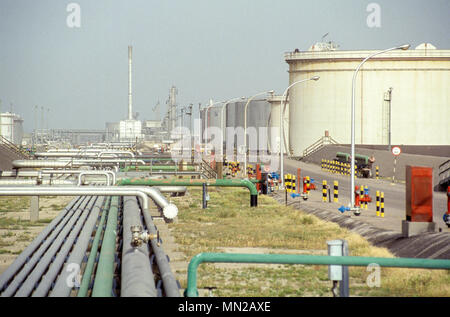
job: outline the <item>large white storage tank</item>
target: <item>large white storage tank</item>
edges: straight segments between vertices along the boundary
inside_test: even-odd
[[[389,126],[389,116],[391,121],[391,144],[420,145],[450,145],[450,72],[450,50],[438,50],[428,43],[407,51],[395,50],[376,56],[365,63],[358,73],[355,98],[356,96],[355,144],[388,144]],[[343,144],[349,144],[351,140],[351,109],[352,79],[355,69],[362,60],[376,51],[333,51],[328,50],[295,52],[285,54],[285,59],[289,66],[289,79],[290,83],[317,75],[321,77],[319,81],[294,86],[290,91],[290,123],[289,130],[291,155],[302,156],[304,150],[323,135],[323,131],[328,130],[331,137]],[[392,88],[391,98],[386,98],[389,88]]]
[[[282,95],[274,95],[268,98],[268,102],[270,103],[271,107],[270,117],[268,119],[269,134],[268,139],[269,142],[268,147],[271,153],[280,153],[280,109],[282,101]],[[289,144],[289,96],[285,104],[284,121],[284,131],[285,145]],[[283,153],[287,153],[287,147],[283,145]]]
[[[23,137],[23,119],[18,115],[14,113],[7,112],[5,113],[0,113],[0,135],[5,138],[9,141],[17,145],[21,145]]]

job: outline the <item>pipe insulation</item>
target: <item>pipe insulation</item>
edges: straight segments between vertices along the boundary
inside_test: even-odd
[[[75,197],[58,215],[57,217],[53,219],[33,241],[28,245],[24,251],[20,253],[13,263],[4,271],[0,277],[0,293],[2,293],[8,284],[15,275],[22,269],[25,264],[39,248],[43,244],[45,240],[52,240],[52,235],[61,223],[65,221],[67,215],[71,213],[73,208],[79,204],[84,198],[82,197]]]
[[[66,229],[69,224],[74,222],[79,216],[81,212],[85,207],[89,201],[88,197],[83,197],[79,203],[80,204],[75,205],[66,216],[58,225],[48,238],[44,241],[23,266],[1,295],[3,297],[10,297],[14,295],[22,284],[25,279],[29,276],[32,271],[47,251],[60,236],[61,234],[64,235]]]
[[[111,297],[112,293],[114,272],[114,266],[116,243],[118,221],[119,203],[119,197],[114,196],[111,201],[111,202],[108,214],[108,218],[103,239],[93,287],[92,293],[91,297]]]
[[[55,284],[51,291],[52,296],[64,297],[69,296],[71,291],[78,285],[69,283],[70,278],[76,278],[78,274],[72,274],[75,273],[80,273],[83,259],[87,251],[92,233],[95,228],[95,225],[99,217],[100,212],[106,199],[105,197],[99,196],[93,207],[89,212],[88,218],[82,225],[82,229],[77,238],[72,250],[70,250],[73,247],[69,245],[69,250],[64,250],[64,252],[70,253],[65,263],[60,263],[58,269],[63,265],[60,273],[55,282],[57,270],[53,270],[53,275],[46,274],[43,278],[43,280],[48,279],[47,283],[41,282],[36,290],[33,294],[33,296],[46,296],[51,288],[51,284],[54,280]],[[53,262],[52,266],[56,264]]]
[[[144,243],[138,247],[133,247],[131,243],[132,241],[132,234],[130,228],[133,226],[139,226],[144,227],[141,220],[141,211],[135,197],[125,197],[123,201],[123,244],[121,264],[121,297],[156,297],[157,293],[150,261],[150,252],[148,244]]]

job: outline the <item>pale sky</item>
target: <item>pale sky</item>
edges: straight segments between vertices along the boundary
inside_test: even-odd
[[[210,99],[221,100],[250,95],[272,89],[279,94],[288,86],[288,67],[283,57],[284,53],[295,49],[306,50],[325,34],[330,33],[324,40],[336,42],[341,50],[382,49],[405,43],[411,44],[413,48],[423,42],[430,42],[439,49],[450,49],[450,0],[398,0],[394,1],[334,0],[130,0],[83,0],[75,1],[53,0],[0,0],[0,87],[1,111],[12,110],[23,117],[25,131],[30,132],[35,126],[35,106],[39,106],[38,129],[41,124],[41,107],[46,108],[44,123],[51,128],[86,129],[104,129],[105,123],[125,119],[127,115],[128,89],[128,45],[133,45],[133,110],[140,113],[139,119],[158,119],[152,109],[159,100],[164,107],[172,84],[178,88],[178,104],[183,105],[205,103]],[[65,9],[72,1],[80,6],[80,28],[69,28],[66,21],[70,13]],[[378,3],[380,10],[380,27],[368,27],[366,19],[372,13],[365,10],[370,3]]]

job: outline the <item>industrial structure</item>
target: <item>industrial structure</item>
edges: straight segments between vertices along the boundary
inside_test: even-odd
[[[21,145],[24,132],[23,129],[23,119],[18,115],[14,113],[8,112],[0,113],[0,135],[8,141],[16,145]]]
[[[439,50],[429,44],[421,44],[414,49],[406,51],[392,51],[370,59],[358,73],[356,91],[356,144],[379,145],[389,144],[422,145],[450,145],[450,93],[449,88],[450,50]],[[343,144],[350,144],[351,105],[352,77],[359,62],[376,51],[338,51],[335,46],[315,45],[307,51],[293,51],[285,54],[285,60],[289,66],[289,84],[316,74],[321,78],[317,83],[294,86],[290,92],[289,123],[289,155],[302,156],[304,150],[316,141],[327,131],[334,139]],[[279,115],[272,112],[272,118]]]

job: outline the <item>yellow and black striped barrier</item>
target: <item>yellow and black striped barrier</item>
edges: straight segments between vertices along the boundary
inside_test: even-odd
[[[285,187],[287,192],[290,193],[295,193],[296,191],[296,176],[292,174],[285,174],[284,178],[285,182]]]
[[[379,217],[380,215],[380,191],[377,190],[376,193],[376,216]]]
[[[382,217],[384,217],[384,192],[381,192],[380,202],[381,216]]]
[[[338,181],[334,181],[333,188],[333,201],[337,203],[338,201]]]
[[[379,179],[379,166],[376,166],[376,179]]]
[[[341,162],[336,160],[330,160],[322,159],[321,162],[321,170],[329,172],[333,174],[344,175],[350,175],[350,163]],[[356,169],[355,167],[355,171],[356,173]]]
[[[322,185],[322,196],[323,202],[327,202],[327,181],[325,180],[323,180]]]

